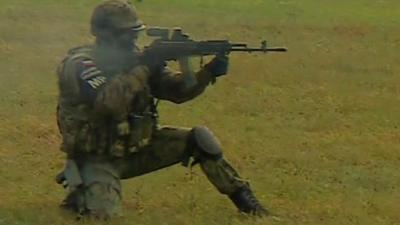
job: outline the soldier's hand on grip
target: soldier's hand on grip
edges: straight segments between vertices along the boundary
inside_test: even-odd
[[[224,55],[216,55],[211,61],[205,65],[205,68],[216,77],[222,76],[227,74],[229,65],[229,60],[228,56]]]

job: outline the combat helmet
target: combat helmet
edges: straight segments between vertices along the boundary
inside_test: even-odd
[[[108,31],[127,30],[139,31],[145,29],[145,26],[141,20],[139,20],[136,9],[129,1],[123,0],[107,0],[98,5],[94,10],[92,15],[91,22],[91,33],[95,36],[101,36],[103,32]]]

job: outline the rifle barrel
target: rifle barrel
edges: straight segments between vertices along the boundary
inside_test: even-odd
[[[268,48],[264,48],[266,49],[260,48],[232,48],[231,51],[242,52],[266,52],[270,51],[277,52],[286,52],[287,50],[287,48],[283,47],[272,47]]]
[[[235,43],[230,45],[233,47],[247,47],[247,44],[241,43]]]

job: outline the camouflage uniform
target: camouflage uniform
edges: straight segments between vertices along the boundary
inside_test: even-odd
[[[68,161],[66,168],[58,177],[59,183],[64,182],[69,186],[70,192],[64,202],[67,207],[75,210],[81,214],[88,213],[100,217],[108,217],[117,212],[121,197],[121,187],[120,180],[134,177],[182,162],[186,167],[190,160],[198,162],[210,181],[222,193],[232,197],[238,190],[249,187],[247,183],[243,181],[222,155],[221,146],[210,130],[202,126],[191,129],[158,126],[155,100],[164,100],[180,103],[190,100],[202,93],[208,84],[216,78],[212,71],[216,71],[211,67],[216,63],[212,61],[194,75],[195,81],[194,85],[188,85],[185,76],[168,68],[164,62],[147,65],[139,65],[138,58],[140,51],[136,47],[131,51],[121,51],[98,43],[92,46],[85,46],[72,49],[60,65],[58,69],[59,88],[58,121],[63,140],[61,148],[67,155]]]

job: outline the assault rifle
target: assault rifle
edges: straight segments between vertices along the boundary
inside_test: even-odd
[[[174,28],[171,33],[169,28],[152,27],[147,30],[146,34],[151,37],[156,37],[157,39],[152,42],[149,46],[145,47],[141,59],[145,63],[176,60],[181,57],[190,56],[199,56],[201,57],[209,55],[216,55],[221,54],[226,55],[232,52],[246,52],[250,53],[255,52],[261,52],[265,53],[270,52],[285,52],[288,50],[284,47],[267,47],[267,43],[265,40],[261,42],[261,48],[249,47],[244,43],[232,43],[227,40],[215,40],[197,41],[190,39],[188,35],[182,32],[182,28]]]

